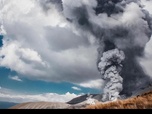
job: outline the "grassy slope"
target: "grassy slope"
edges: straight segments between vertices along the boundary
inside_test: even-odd
[[[99,103],[95,105],[91,105],[86,107],[86,109],[152,109],[152,91],[147,93],[146,93],[139,96],[134,97],[124,100],[119,100],[114,102],[104,103]]]

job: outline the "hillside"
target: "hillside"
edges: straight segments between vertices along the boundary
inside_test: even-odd
[[[69,107],[70,105],[63,103],[59,103],[55,102],[57,103],[53,102],[54,103],[48,102],[27,102],[29,103],[25,103],[19,104],[10,108],[11,109],[65,109]]]
[[[72,105],[80,104],[84,102],[89,98],[96,99],[94,100],[100,101],[102,96],[98,94],[85,94],[87,95],[83,95],[79,97],[75,98],[68,102],[66,103]]]
[[[113,102],[102,103],[97,100],[98,98],[99,100],[101,96],[99,95],[89,95],[91,96],[85,95],[81,96],[73,99],[70,101],[66,103],[52,102],[32,102],[19,104],[10,108],[11,109],[152,109],[152,91],[139,95],[137,95],[128,99],[115,101]],[[93,101],[94,105],[89,105],[92,104],[92,99]],[[88,98],[89,97],[91,98],[89,101]]]
[[[152,109],[152,91],[151,91],[149,92],[148,92],[144,94],[140,95],[124,100],[119,100],[114,102],[104,103],[99,103],[94,105],[90,105],[85,108],[88,109]]]

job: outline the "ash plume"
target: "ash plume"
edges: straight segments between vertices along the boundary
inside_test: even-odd
[[[100,61],[98,65],[98,67],[103,79],[108,81],[108,82],[105,87],[103,91],[103,96],[102,101],[108,101],[106,100],[111,101],[116,100],[121,97],[119,95],[119,94],[123,89],[123,79],[120,75],[121,70],[123,66],[122,67],[122,62],[125,58],[125,56],[123,52],[124,51],[119,51],[118,49],[114,49],[103,53],[103,56],[102,56]]]
[[[152,32],[152,18],[148,11],[144,10],[143,6],[139,0],[97,0],[91,3],[89,0],[85,1],[86,0],[78,1],[80,3],[72,5],[69,1],[70,6],[68,6],[66,0],[63,0],[63,11],[68,21],[75,25],[76,28],[80,30],[82,34],[85,32],[90,34],[94,36],[98,42],[99,47],[98,50],[98,55],[97,66],[102,77],[107,83],[104,89],[103,97],[102,101],[106,101],[118,99],[121,95],[125,95],[127,97],[131,96],[134,91],[138,88],[142,87],[152,82],[151,81],[148,75],[144,72],[142,68],[139,64],[138,58],[143,57],[144,55],[144,50],[147,43],[150,39]]]
[[[47,11],[51,8],[52,3],[59,11],[63,10],[62,4],[62,0],[38,0],[38,1],[46,12]]]

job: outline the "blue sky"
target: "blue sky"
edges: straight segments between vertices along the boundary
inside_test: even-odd
[[[9,78],[9,76],[13,76],[17,75],[16,73],[11,71],[8,69],[4,68],[0,68],[1,77],[0,82],[1,87],[6,88],[23,93],[35,94],[50,93],[54,93],[63,94],[67,92],[78,94],[85,93],[99,93],[100,91],[96,89],[91,89],[82,87],[66,82],[62,82],[58,83],[52,82],[39,81],[27,79],[25,78],[21,78],[22,80],[22,82],[13,80]],[[74,87],[74,86],[82,89],[81,91],[77,91],[73,89],[71,88]]]
[[[0,9],[0,35],[1,33],[0,40],[0,93],[3,95],[0,95],[0,100],[5,101],[3,100],[13,98],[20,103],[23,99],[19,99],[24,96],[24,101],[28,101],[31,97],[23,95],[40,95],[40,98],[45,99],[42,97],[48,94],[46,93],[52,93],[63,96],[65,95],[70,96],[76,97],[75,95],[85,94],[90,93],[101,93],[102,89],[101,90],[102,82],[101,77],[97,69],[96,63],[97,55],[97,46],[95,42],[90,39],[92,37],[85,36],[72,27],[68,21],[61,12],[61,2],[56,3],[54,2],[47,3],[42,1],[28,0],[15,0],[11,1],[7,0],[0,0],[1,4]],[[37,96],[32,96],[33,101]],[[50,11],[47,15],[47,8]],[[13,94],[16,93],[17,97]],[[8,96],[5,98],[2,96]]]
[[[1,47],[3,43],[2,42],[3,37],[4,36],[0,35],[0,47]]]
[[[98,89],[95,89],[87,88],[80,86],[67,82],[50,82],[34,80],[23,77],[20,78],[21,81],[14,80],[9,77],[19,76],[18,75],[15,71],[12,71],[6,68],[2,67],[0,67],[0,93],[3,95],[7,95],[4,98],[0,96],[0,101],[11,102],[20,103],[24,102],[41,101],[41,97],[45,96],[45,94],[51,93],[55,94],[55,95],[51,96],[46,96],[45,98],[46,101],[55,102],[55,101],[59,102],[66,102],[72,99],[73,98],[77,97],[76,95],[86,94],[90,93],[95,94],[101,93],[102,92]],[[56,99],[56,94],[61,95],[65,95],[66,96],[65,98],[61,96],[62,97],[58,99]],[[34,98],[32,99],[27,97],[30,95]],[[71,95],[71,96],[68,96],[67,93],[70,93]],[[14,94],[15,92],[15,96],[18,95],[17,97],[14,98]],[[36,95],[39,95],[38,100]],[[23,99],[19,99],[22,97],[23,97]],[[73,94],[75,95],[72,96],[72,94]],[[62,99],[64,100],[62,101],[61,99]],[[72,89],[75,88],[77,89]],[[51,98],[53,99],[48,99]],[[8,100],[9,99],[11,100]],[[69,100],[66,100],[67,99]]]

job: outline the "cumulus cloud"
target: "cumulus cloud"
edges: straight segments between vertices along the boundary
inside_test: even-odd
[[[146,74],[147,73],[152,79],[152,74],[151,76],[152,72],[152,69],[151,71],[152,65],[152,55],[151,51],[152,47],[152,38],[146,46],[145,51],[145,56],[141,58],[139,58],[140,63],[142,66]]]
[[[53,81],[67,81],[79,84],[81,82],[94,79],[99,79],[100,77],[96,68],[96,58],[97,54],[96,47],[97,47],[93,41],[91,35],[85,36],[79,33],[67,20],[63,15],[62,11],[58,9],[57,3],[52,1],[46,6],[45,2],[47,2],[47,0],[42,3],[38,0],[15,0],[11,1],[9,0],[5,0],[0,12],[1,16],[3,13],[3,24],[4,28],[7,33],[4,37],[3,42],[3,46],[0,50],[0,67],[6,67],[16,72],[20,75],[30,78],[38,80]],[[83,0],[83,3],[90,4],[89,2]],[[60,0],[59,1],[58,1],[60,5],[61,6]]]
[[[5,35],[6,33],[6,32],[3,25],[1,25],[0,28],[0,35]]]
[[[151,76],[152,72],[152,69],[151,71],[152,65],[152,55],[151,51],[152,47],[152,36],[149,42],[148,42],[145,48],[145,56],[139,59],[140,60],[140,64],[141,64],[146,74],[147,73],[152,79],[152,74]],[[150,0],[144,0],[140,1],[142,2],[144,9],[146,9],[152,16],[152,6],[151,8],[152,4],[152,1]]]
[[[101,87],[103,87],[105,82],[103,80],[99,79],[95,80],[87,81],[86,82],[80,83],[80,86],[88,88],[99,89],[100,91]]]
[[[42,61],[40,56],[37,52],[32,49],[27,48],[23,48],[21,47],[19,42],[15,41],[16,42],[10,42],[4,41],[4,43],[3,47],[2,47],[0,52],[0,56],[2,56],[5,58],[0,58],[0,65],[3,66],[4,66],[24,75],[38,75],[42,73],[38,68],[36,69],[36,67],[45,67],[46,63]],[[35,68],[36,70],[34,70]],[[34,71],[34,74],[33,72]]]
[[[39,94],[35,95],[25,94],[17,93],[13,91],[8,89],[3,88],[1,89],[0,90],[0,101],[9,102],[21,103],[28,102],[36,102],[40,101],[47,102],[67,102],[76,97],[77,97],[79,96],[73,93],[72,94],[68,92],[65,94],[60,95],[55,93],[51,93]]]
[[[81,88],[80,88],[73,86],[72,89],[74,90],[81,91]]]
[[[9,76],[9,79],[20,82],[24,81],[17,76]]]
[[[152,6],[151,8],[152,1],[150,0],[142,0],[141,2],[145,10],[146,9],[147,10],[151,13],[152,13]]]

